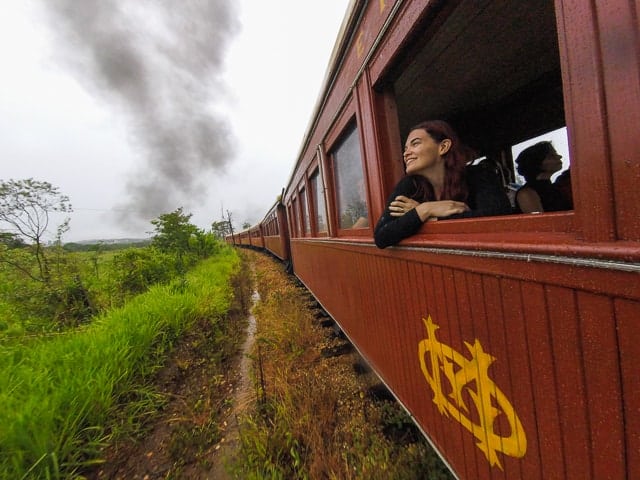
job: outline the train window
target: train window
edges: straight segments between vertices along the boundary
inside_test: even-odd
[[[315,228],[316,232],[321,233],[327,232],[326,209],[324,195],[319,171],[317,171],[310,177],[311,192],[311,196],[313,203],[313,209],[315,213]]]
[[[513,146],[511,150],[514,161],[515,183],[509,186],[513,194],[513,203],[517,213],[538,213],[543,212],[569,210],[573,208],[570,173],[570,161],[566,127],[532,138]]]
[[[295,197],[292,202],[292,206],[290,212],[290,218],[292,223],[291,228],[293,238],[294,237],[299,237],[300,235],[298,227],[299,223],[298,216],[298,203]]]
[[[302,236],[306,235],[306,234],[310,233],[310,223],[308,210],[307,205],[306,191],[303,187],[299,194],[300,205],[301,221],[301,232]]]
[[[391,91],[396,101],[398,124],[403,141],[413,125],[428,119],[442,119],[448,121],[467,144],[481,157],[487,157],[481,162],[501,175],[505,188],[512,196],[523,180],[518,178],[513,160],[524,142],[530,142],[542,135],[555,138],[552,142],[566,163],[570,159],[566,145],[565,111],[554,3],[550,0],[531,2],[506,2],[491,0],[484,2],[443,2],[441,10],[433,14],[443,17],[435,22],[433,17],[425,18],[421,33],[400,55],[396,64],[376,83],[379,89]],[[398,171],[385,166],[396,175]]]
[[[357,128],[354,126],[332,152],[334,170],[336,195],[339,224],[339,228],[343,229],[368,227],[368,212],[361,154]]]

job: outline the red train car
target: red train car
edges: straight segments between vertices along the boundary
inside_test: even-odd
[[[289,239],[288,226],[285,207],[279,199],[266,214],[261,223],[264,241],[264,248],[282,261],[289,261]]]
[[[251,238],[249,229],[239,232],[227,237],[227,243],[230,243],[241,246],[251,246]],[[228,240],[231,239],[231,242]]]
[[[635,370],[640,358],[640,137],[640,59],[638,3],[631,0],[612,0],[606,3],[582,0],[482,1],[354,0],[344,20],[319,100],[283,198],[294,270],[403,405],[458,479],[566,479],[640,478],[640,377]],[[518,183],[512,157],[523,144],[550,137],[567,162],[572,176],[573,210],[427,222],[418,234],[382,251],[373,243],[373,226],[385,208],[385,201],[404,174],[402,143],[411,125],[432,118],[447,119],[478,155],[477,161],[492,168],[507,190]],[[265,244],[271,250],[274,235],[271,231]],[[268,213],[263,225],[274,220]]]
[[[249,228],[249,236],[250,242],[249,242],[252,247],[260,249],[264,248],[264,240],[262,232],[262,226],[263,225],[259,224]]]

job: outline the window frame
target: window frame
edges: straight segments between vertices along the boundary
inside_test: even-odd
[[[381,139],[375,152],[379,159],[381,197],[384,203],[404,174],[401,155],[395,150],[403,145],[405,133],[400,131],[400,112],[393,87],[395,78],[406,71],[408,58],[417,58],[416,52],[422,39],[409,35],[410,31],[419,30],[421,24],[426,24],[425,38],[430,37],[447,21],[456,7],[452,5],[444,9],[426,21],[433,12],[426,8],[422,16],[417,16],[410,21],[398,21],[390,29],[389,36],[397,38],[414,38],[409,44],[401,42],[389,43],[381,53],[373,58],[368,69],[369,75],[362,76],[363,89],[372,97],[367,104],[371,105],[372,115],[375,119],[376,137]],[[506,215],[468,218],[425,223],[415,236],[409,237],[421,242],[432,241],[438,244],[465,242],[466,237],[496,238],[507,233],[515,243],[531,243],[532,234],[544,235],[565,243],[580,235],[581,206],[577,203],[578,197],[575,182],[573,186],[574,209],[565,211],[537,213],[514,213]],[[570,112],[571,106],[567,99],[567,91],[571,89],[567,84],[567,53],[563,50],[561,13],[553,5],[556,20],[555,31],[558,38],[558,52],[562,77],[560,86],[563,93],[564,125],[567,129],[568,145],[572,174],[575,178],[575,171],[580,169],[573,140],[573,126]],[[512,145],[504,145],[503,149],[510,149]],[[400,13],[398,18],[405,18]]]
[[[373,223],[371,207],[371,200],[367,162],[360,123],[355,108],[355,101],[352,97],[328,133],[324,141],[328,183],[331,187],[329,194],[331,206],[326,206],[332,213],[330,220],[335,237],[371,237],[373,229]],[[368,218],[368,226],[361,228],[341,228],[339,223],[338,202],[335,169],[335,159],[334,154],[336,147],[346,139],[349,131],[352,127],[358,142],[363,179]]]
[[[310,203],[312,218],[311,224],[314,237],[329,237],[329,226],[327,210],[327,206],[324,183],[322,178],[322,174],[317,156],[316,156],[309,169],[310,173],[308,177],[309,179],[309,190],[312,201]],[[318,225],[318,209],[317,200],[318,196],[322,196],[324,207],[324,218],[325,230],[320,231]],[[316,186],[320,188],[320,192],[315,191]],[[317,178],[317,184],[313,183],[314,178]]]
[[[301,233],[300,237],[313,237],[312,230],[311,219],[309,209],[309,201],[307,183],[305,174],[305,177],[297,189],[298,197]]]

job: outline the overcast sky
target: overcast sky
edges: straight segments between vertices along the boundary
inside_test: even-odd
[[[141,237],[153,229],[149,220],[180,207],[193,215],[192,221],[206,230],[212,221],[220,219],[222,209],[231,211],[237,224],[260,220],[287,182],[320,89],[336,37],[350,0],[180,0],[3,0],[0,9],[0,52],[2,75],[0,93],[0,179],[34,178],[52,183],[70,198],[74,211],[65,241],[106,238]]]

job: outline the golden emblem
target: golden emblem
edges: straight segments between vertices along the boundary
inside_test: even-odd
[[[434,394],[433,401],[442,415],[451,416],[471,432],[478,441],[477,446],[485,455],[491,466],[496,465],[502,469],[497,452],[518,458],[522,457],[526,454],[527,440],[522,424],[506,396],[489,377],[488,369],[496,358],[485,352],[477,338],[472,346],[465,341],[465,345],[471,355],[469,359],[449,346],[437,341],[436,330],[440,327],[433,323],[430,316],[423,320],[427,331],[427,337],[419,343],[418,350],[421,368],[424,375]],[[510,426],[510,436],[502,436],[493,430],[497,416],[504,414]],[[469,409],[463,398],[464,391],[472,401],[477,414],[477,424],[472,420]],[[444,379],[448,384],[448,395],[445,391],[446,385],[441,384]]]

